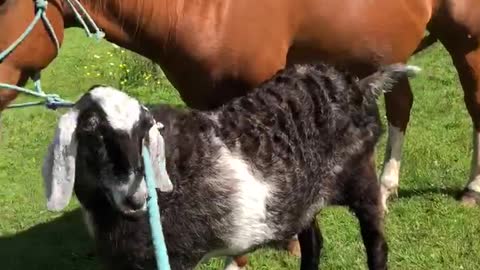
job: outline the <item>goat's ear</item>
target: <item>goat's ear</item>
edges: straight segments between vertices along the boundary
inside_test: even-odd
[[[359,85],[360,89],[364,92],[366,96],[372,96],[376,98],[381,94],[385,92],[389,92],[395,84],[397,82],[403,77],[413,77],[422,70],[419,67],[415,66],[397,63],[397,64],[388,65],[381,68],[376,72],[370,76],[366,77],[359,81]]]
[[[151,156],[152,166],[155,174],[156,186],[161,192],[168,192],[173,190],[173,185],[166,169],[166,161],[164,140],[162,135],[160,134],[159,129],[163,127],[163,125],[159,123],[155,123],[150,129],[148,133],[148,137],[146,141],[146,145],[149,149],[150,154]]]
[[[74,134],[77,126],[78,110],[72,109],[60,118],[52,143],[49,146],[48,151],[43,163],[42,174],[44,179],[45,193],[47,200],[47,209],[53,211],[59,211],[65,208],[69,203],[73,191],[75,175],[75,163],[77,151],[77,141]]]

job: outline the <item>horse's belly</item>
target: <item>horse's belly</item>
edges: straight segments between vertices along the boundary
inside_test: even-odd
[[[426,3],[430,1],[382,1],[378,0],[358,1],[338,0],[340,1],[305,1],[310,3],[303,12],[303,19],[294,39],[289,58],[290,63],[310,61],[317,58],[336,64],[347,64],[351,63],[372,62],[388,63],[407,60],[422,38],[431,14],[431,7]]]

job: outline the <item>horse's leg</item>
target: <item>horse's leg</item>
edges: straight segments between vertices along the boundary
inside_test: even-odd
[[[317,224],[316,220],[313,220],[310,226],[299,233],[298,238],[301,250],[301,270],[318,270],[320,261],[321,250],[323,246],[323,238],[320,229]]]
[[[293,238],[288,241],[288,244],[287,249],[291,255],[295,256],[296,257],[300,257],[301,255],[301,247],[300,242],[297,235],[296,234]]]
[[[382,173],[380,178],[381,186],[381,200],[384,211],[387,211],[387,200],[392,193],[396,194],[399,186],[399,176],[402,150],[405,133],[409,120],[410,112],[413,102],[413,96],[408,79],[405,77],[396,84],[391,91],[385,94],[386,113],[388,122],[388,136]]]
[[[16,84],[24,85],[27,80],[29,76],[14,68],[13,68],[6,64],[0,66],[0,83],[17,85]],[[0,112],[4,110],[8,105],[10,103],[18,96],[18,92],[16,91],[0,88]]]
[[[468,39],[462,39],[458,38],[455,42],[445,42],[444,45],[451,54],[453,62],[458,72],[460,81],[464,92],[464,100],[468,111],[471,117],[473,124],[473,150],[470,179],[462,194],[461,200],[464,205],[468,206],[472,206],[480,204],[480,146],[479,142],[480,138],[480,44],[480,39],[472,38]]]
[[[24,85],[28,79],[28,76],[20,71],[10,67],[6,65],[0,65],[0,83]],[[18,92],[16,91],[0,88],[0,132],[2,128],[1,114],[4,109],[18,96]],[[1,142],[1,136],[0,139]]]
[[[224,270],[237,270],[246,269],[246,266],[248,262],[248,257],[245,255],[241,255],[243,256],[238,256],[233,258],[231,257],[227,257],[225,262],[225,266]]]

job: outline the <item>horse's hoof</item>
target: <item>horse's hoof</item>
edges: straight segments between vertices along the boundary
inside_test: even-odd
[[[241,255],[243,256],[240,256],[232,258],[229,257],[227,258],[224,270],[245,270],[248,262],[248,259],[246,255]]]
[[[291,255],[297,257],[301,257],[301,250],[300,245],[298,239],[293,239],[289,241],[288,246],[288,250],[290,254]]]
[[[398,197],[398,186],[390,187],[391,188],[384,186],[382,183],[380,192],[381,200],[381,205],[383,209],[383,214],[384,216],[388,214],[389,213],[388,204],[389,199],[395,197],[395,198]]]
[[[466,207],[474,207],[478,205],[480,205],[480,193],[469,189],[465,189],[463,192],[460,201],[461,199],[461,204]]]

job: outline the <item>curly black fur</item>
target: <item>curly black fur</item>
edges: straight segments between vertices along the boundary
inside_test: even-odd
[[[192,269],[206,256],[237,255],[254,249],[261,245],[289,239],[299,233],[303,253],[315,258],[321,246],[321,235],[312,223],[316,214],[327,205],[348,205],[359,219],[371,269],[386,269],[387,247],[383,236],[381,207],[379,203],[379,190],[373,164],[374,149],[381,133],[381,128],[376,100],[377,93],[370,88],[382,85],[382,80],[405,74],[397,69],[390,69],[366,79],[363,84],[354,77],[322,64],[312,65],[299,65],[283,70],[246,96],[238,98],[214,111],[181,110],[166,106],[158,106],[151,112],[155,119],[165,125],[162,131],[166,144],[167,170],[175,186],[171,193],[158,193],[163,227],[172,269]],[[147,215],[130,220],[112,210],[106,197],[101,190],[84,190],[76,183],[75,192],[93,219],[96,240],[100,254],[110,269],[154,269],[154,260]],[[226,153],[244,161],[255,179],[269,187],[269,196],[265,203],[266,217],[262,222],[268,228],[265,234],[249,242],[251,246],[233,247],[231,236],[250,227],[238,228],[238,189],[239,179],[232,174],[228,166],[218,161]],[[318,259],[303,256],[301,269],[307,269],[306,259],[317,263]]]

